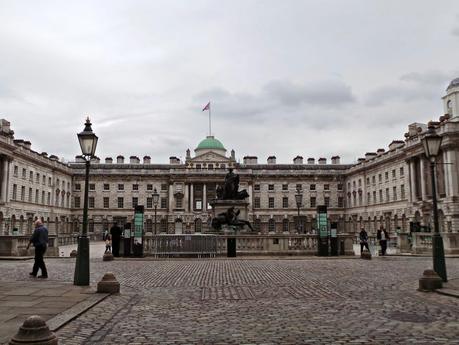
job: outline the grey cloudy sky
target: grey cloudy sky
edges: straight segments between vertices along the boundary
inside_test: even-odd
[[[0,117],[10,120],[16,137],[32,141],[32,148],[72,160],[80,152],[75,134],[82,130],[85,117],[89,113],[99,138],[98,157],[151,155],[153,162],[164,163],[173,155],[184,158],[187,147],[193,150],[208,132],[207,113],[200,110],[211,99],[213,132],[228,150],[235,149],[237,158],[256,154],[263,163],[269,155],[276,155],[279,163],[289,163],[297,154],[305,157],[330,157],[337,154],[348,164],[368,151],[387,146],[394,139],[402,139],[409,122],[426,122],[442,114],[441,98],[450,80],[459,76],[459,0],[427,1],[415,0],[393,1],[342,0],[292,1],[198,1],[13,1],[0,0]]]

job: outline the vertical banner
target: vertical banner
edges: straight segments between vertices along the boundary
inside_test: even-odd
[[[317,215],[316,220],[317,218],[318,241],[318,256],[329,256],[329,245],[328,241],[329,237],[328,227],[327,206],[317,206]]]
[[[138,205],[135,207],[134,220],[134,248],[133,246],[135,256],[143,256],[143,238],[144,216],[144,206],[142,205]]]

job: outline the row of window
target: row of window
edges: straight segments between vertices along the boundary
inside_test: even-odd
[[[399,170],[399,176],[400,178],[404,177],[404,167],[400,167]],[[391,175],[392,179],[396,179],[397,177],[396,173],[397,169],[392,169]],[[384,178],[386,182],[389,181],[389,171],[384,172]],[[382,172],[377,175],[378,177],[378,182],[381,183],[383,182]],[[371,176],[371,182],[372,184],[376,184],[376,175],[372,175],[374,176]],[[357,184],[358,182],[358,187],[362,187],[362,179],[358,179]],[[366,177],[366,184],[370,186],[370,177]],[[352,182],[352,186],[355,190],[356,186],[356,181]],[[351,184],[349,181],[348,184],[348,190],[351,190]]]
[[[45,205],[52,206],[51,196],[51,192],[39,191],[40,190],[36,188],[35,193],[32,188],[28,188],[28,193],[26,198],[26,187],[21,185],[20,190],[20,194],[18,197],[18,185],[13,183],[12,200],[18,201],[22,201],[32,203]],[[54,201],[54,206],[61,207],[70,207],[70,195],[66,194],[56,193]]]
[[[104,183],[103,186],[103,190],[105,191],[109,191],[111,186],[109,183]],[[120,191],[124,191],[125,189],[125,184],[117,184],[117,190]],[[90,183],[89,186],[89,190],[91,191],[95,191],[96,189],[96,184],[94,183]],[[139,184],[132,184],[132,191],[139,191]],[[168,185],[166,184],[161,184],[161,191],[167,191],[168,189]],[[76,182],[75,187],[75,191],[81,191],[81,184]],[[149,191],[153,191],[153,184],[147,184],[146,186],[146,190]]]
[[[316,197],[310,197],[309,200],[309,205],[307,205],[311,208],[314,208],[318,206]],[[268,208],[276,208],[275,205],[275,198],[273,197],[269,197],[268,200]],[[282,208],[289,208],[289,198],[287,197],[283,197],[282,200]],[[261,208],[261,204],[260,197],[255,197],[254,200],[254,208]],[[343,208],[344,206],[344,201],[343,197],[338,197],[337,207],[339,208]],[[330,202],[330,198],[328,197],[324,197],[324,205],[328,207],[333,207]],[[306,207],[306,205],[302,205],[302,207]],[[297,207],[296,204],[295,207]]]
[[[273,184],[268,184],[268,191],[275,191],[275,185]],[[254,191],[260,191],[261,189],[261,185],[259,184],[254,184]],[[288,191],[289,189],[289,185],[287,184],[282,184],[282,191]],[[309,186],[309,190],[311,191],[315,191],[316,189],[316,184],[310,184]],[[326,190],[330,190],[330,184],[324,184],[323,186],[323,190],[328,191]],[[296,190],[303,190],[303,188],[302,184],[296,184]],[[337,184],[337,190],[342,190],[343,187],[342,184]]]
[[[125,197],[117,197],[115,200],[116,204],[115,208],[125,208]],[[102,202],[102,208],[107,208],[107,209],[112,207],[109,197],[103,197]],[[100,207],[96,207],[96,202],[95,197],[88,197],[88,208],[98,208]],[[163,197],[164,198],[160,198],[160,202],[158,206],[159,208],[163,209],[167,208],[167,203],[168,199]],[[74,208],[82,208],[81,197],[77,196],[74,199]],[[149,196],[146,200],[146,208],[154,208],[153,202],[153,198]],[[139,198],[133,196],[131,203],[132,208],[136,207],[139,203]]]
[[[34,178],[34,173],[33,171],[29,171],[29,180],[30,182],[40,184],[40,180],[43,185],[46,185],[46,181],[48,181],[48,186],[52,186],[52,177],[48,177],[44,174],[42,175],[41,176],[39,172],[35,173],[35,181]],[[61,182],[59,178],[57,179],[56,180],[56,186],[58,189],[61,185],[61,188],[64,190],[66,186],[66,182],[62,180]],[[20,176],[19,175],[19,168],[16,164],[13,170],[13,175],[16,177]],[[25,179],[27,178],[27,170],[26,168],[22,168],[22,178]],[[67,182],[67,190],[70,190],[70,182]]]
[[[399,200],[398,197],[398,190],[396,185],[392,189],[392,198],[391,196],[389,187],[385,189],[385,195],[382,189],[380,189],[378,194],[376,191],[371,192],[367,192],[367,204],[374,204]],[[358,206],[363,206],[362,194],[353,194],[352,199],[352,205],[351,202],[351,195],[348,196],[348,201],[349,205]],[[400,185],[400,200],[404,200],[406,196],[405,193],[405,189],[404,185]]]

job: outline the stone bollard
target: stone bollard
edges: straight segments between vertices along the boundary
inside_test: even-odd
[[[114,257],[112,253],[104,253],[103,257],[103,261],[110,261],[114,260]]]
[[[423,275],[419,280],[419,286],[418,291],[428,292],[429,291],[433,291],[437,289],[442,288],[442,285],[443,281],[435,271],[429,269],[424,271]]]
[[[70,254],[70,257],[76,257],[77,255],[77,250],[72,250]]]
[[[19,329],[16,335],[11,338],[9,345],[58,345],[58,340],[55,334],[49,330],[49,328],[44,320],[40,316],[34,315],[27,318]]]
[[[100,282],[98,282],[97,287],[97,292],[100,293],[119,293],[120,291],[120,285],[118,281],[116,279],[113,273],[109,272],[105,274]]]

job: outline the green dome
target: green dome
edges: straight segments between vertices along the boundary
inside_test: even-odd
[[[207,136],[206,139],[202,140],[197,147],[196,150],[205,149],[211,149],[226,150],[223,145],[220,141],[214,138],[214,136]]]

